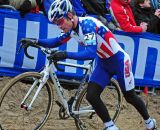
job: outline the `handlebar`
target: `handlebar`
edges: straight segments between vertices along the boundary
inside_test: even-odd
[[[26,56],[27,57],[31,59],[34,59],[34,57],[30,55],[29,56],[28,49],[29,46],[28,46],[24,48],[24,52]],[[30,45],[33,47],[40,49],[40,47],[36,45]]]
[[[22,48],[22,46],[21,44],[19,49],[18,52],[19,53],[21,49],[24,48],[24,53],[26,56],[27,57],[30,59],[34,59],[34,57],[30,55],[29,56],[28,49],[30,47],[32,47],[40,49],[45,55],[49,55],[55,53],[56,51],[57,50],[52,50],[49,48],[45,48],[39,45],[33,44],[29,44],[31,45],[27,45],[23,47]],[[54,63],[54,67],[55,66],[57,70],[65,72],[64,71],[64,69],[60,68],[57,63],[58,61],[53,60],[49,60],[50,63]]]
[[[56,50],[54,50],[50,48],[46,48],[36,44],[31,44],[24,46],[22,46],[22,43],[18,51],[19,54],[19,51],[23,48],[24,48],[24,53],[28,58],[33,59],[34,59],[34,57],[28,54],[28,49],[30,46],[36,48],[40,49],[45,55],[50,55],[55,53],[56,52],[58,51]],[[92,65],[93,64],[93,60],[87,65],[83,66],[85,65],[73,64],[65,62],[57,61],[53,60],[49,60],[50,65],[52,63],[53,63],[57,70],[65,72],[63,71],[65,70],[61,68],[57,65],[62,65],[74,67],[80,68],[88,70]]]

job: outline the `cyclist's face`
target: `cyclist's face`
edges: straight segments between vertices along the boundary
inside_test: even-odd
[[[62,18],[57,21],[53,23],[55,24],[66,33],[67,32],[72,28],[72,24],[71,20],[64,18]]]
[[[64,25],[63,24],[65,19],[63,18],[62,18],[58,20],[53,22],[55,24],[58,26]]]

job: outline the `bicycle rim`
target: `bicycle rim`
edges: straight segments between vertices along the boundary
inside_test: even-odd
[[[113,121],[116,122],[117,119],[119,115],[121,110],[122,100],[122,95],[119,84],[118,83],[115,79],[112,78],[111,81],[110,85],[108,85],[104,91],[102,96],[104,96],[103,98],[102,98],[104,102],[106,103],[106,107],[107,107],[109,111],[109,115],[110,114]],[[105,96],[107,93],[107,97],[105,99]],[[105,100],[107,99],[107,101],[104,101]]]
[[[112,79],[111,80],[111,84],[107,86],[104,90],[101,95],[101,98],[108,110],[111,117],[114,122],[116,121],[119,115],[122,101],[122,97],[121,92],[119,88],[118,82],[116,80]],[[103,124],[103,123],[96,113],[86,113],[84,114],[79,114],[78,117],[80,119],[84,126],[83,125],[83,129],[80,124],[75,119],[76,128],[77,126],[78,130],[102,130],[104,125]],[[75,108],[75,110],[79,110],[78,111],[84,108],[89,108],[86,106],[90,106],[90,105],[86,99],[87,86],[81,93],[77,101]]]
[[[52,108],[52,104],[53,94],[52,89],[48,82],[44,85],[42,89],[33,103],[31,110],[27,110],[23,108],[21,108],[21,103],[28,90],[36,79],[41,79],[41,74],[32,72],[28,72],[17,76],[10,81],[4,88],[1,93],[0,98],[0,123],[3,129],[6,130],[11,130],[15,129],[20,130],[37,130],[41,128],[47,120],[49,116],[50,112]],[[39,83],[38,83],[35,88],[27,99],[25,103],[25,104],[29,104],[31,101]]]

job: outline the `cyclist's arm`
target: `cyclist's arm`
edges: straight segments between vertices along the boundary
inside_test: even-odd
[[[67,34],[62,34],[61,36],[53,38],[47,39],[38,39],[38,44],[41,46],[50,48],[54,48],[59,46],[65,43],[69,40],[70,40],[71,36],[70,38],[70,33],[65,33]]]
[[[38,39],[38,44],[41,46],[51,48],[57,47],[61,45],[63,43],[61,43],[59,38],[57,36],[56,38],[44,39]]]
[[[68,52],[67,54],[67,58],[81,60],[93,60],[96,56],[97,45],[96,44],[96,34],[95,36],[96,29],[96,25],[93,21],[87,20],[85,20],[87,21],[82,23],[85,24],[81,26],[84,26],[83,30],[84,40],[83,42],[85,46],[85,50],[77,52]],[[85,29],[85,27],[88,28],[90,29]]]
[[[96,52],[97,46],[95,45],[91,45],[93,46],[86,46],[85,50],[77,52],[67,52],[67,58],[71,59],[80,60],[91,60],[95,58],[96,56]]]

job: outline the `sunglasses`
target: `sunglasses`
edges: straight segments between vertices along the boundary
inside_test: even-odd
[[[64,18],[62,18],[58,19],[59,20],[52,22],[55,24],[59,26],[63,25],[63,24],[65,20]]]

